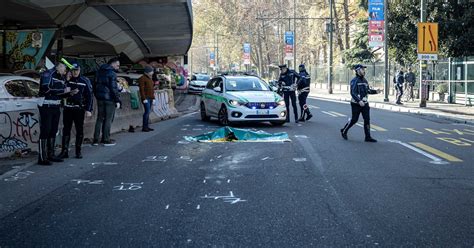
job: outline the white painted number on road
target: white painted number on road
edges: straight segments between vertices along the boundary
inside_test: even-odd
[[[212,199],[216,200],[221,199],[226,203],[235,204],[241,202],[245,202],[248,200],[242,200],[241,198],[234,196],[233,192],[231,191],[230,190],[229,195],[223,196],[217,196],[207,195],[200,197],[203,199]]]
[[[126,191],[131,190],[131,191],[138,190],[142,188],[143,182],[139,183],[120,183],[122,184],[118,186],[114,186],[114,190]]]

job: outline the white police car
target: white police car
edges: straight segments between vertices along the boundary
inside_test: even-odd
[[[233,76],[221,75],[215,77],[209,81],[202,93],[200,106],[201,118],[204,121],[209,121],[211,117],[217,118],[221,125],[229,125],[234,122],[242,122],[251,121],[264,122],[268,121],[274,125],[282,125],[285,123],[287,112],[283,99],[277,94],[270,89],[269,85],[259,78],[254,76]]]
[[[14,75],[10,76],[0,76],[0,112],[17,111],[36,109],[38,104],[42,102],[44,98],[38,96],[40,86],[38,81],[32,78]]]

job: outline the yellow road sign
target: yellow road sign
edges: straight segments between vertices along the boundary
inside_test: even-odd
[[[438,42],[438,23],[418,23],[418,54],[437,54],[439,49]]]

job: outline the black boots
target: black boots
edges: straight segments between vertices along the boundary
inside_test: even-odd
[[[55,156],[54,154],[55,146],[55,138],[49,138],[47,141],[47,157],[49,161],[56,162],[63,162],[64,160]]]
[[[370,134],[370,124],[365,124],[364,127],[365,138],[365,142],[377,142],[377,140],[372,138]]]
[[[83,157],[81,153],[81,148],[83,141],[83,136],[79,135],[77,136],[76,137],[75,148],[76,154],[76,158],[78,159],[82,159]]]
[[[40,139],[39,142],[39,152],[38,163],[39,165],[43,165],[48,166],[53,164],[48,160],[47,155],[47,139]]]
[[[301,122],[305,122],[305,120],[306,110],[303,110],[301,114],[301,117],[297,120]]]
[[[307,121],[309,120],[314,116],[310,113],[309,109],[306,109],[305,111],[307,115],[306,120]]]
[[[63,136],[62,139],[62,148],[61,153],[57,156],[62,159],[67,158],[69,158],[68,152],[70,140],[70,136]]]

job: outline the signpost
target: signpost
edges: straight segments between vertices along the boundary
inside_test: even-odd
[[[215,66],[215,52],[210,52],[209,59],[209,63],[210,67],[214,68]]]
[[[437,60],[438,54],[438,23],[433,23],[420,22],[418,25],[418,60]]]
[[[381,47],[384,45],[385,37],[384,22],[385,24],[384,5],[384,0],[369,0],[369,47]]]
[[[289,61],[294,59],[294,55],[293,51],[294,47],[294,33],[291,31],[286,31],[285,34],[285,60]]]
[[[251,64],[250,57],[250,44],[248,43],[244,43],[243,46],[243,64],[245,65],[249,65]]]

